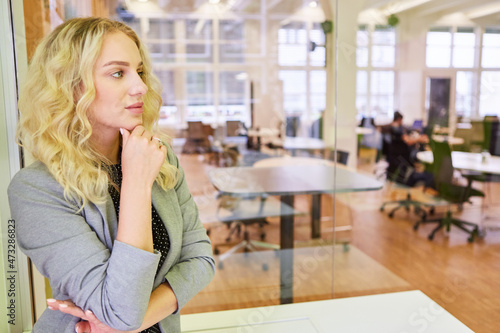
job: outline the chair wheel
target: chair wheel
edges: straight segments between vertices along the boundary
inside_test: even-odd
[[[436,214],[435,213],[435,208],[433,207],[429,210],[429,214],[432,215]]]
[[[268,271],[269,269],[269,267],[267,263],[263,263],[265,264],[262,264],[262,267],[263,271]]]
[[[413,227],[414,231],[417,231],[419,226],[419,225],[417,222]]]
[[[430,234],[428,237],[428,239],[432,241],[434,237],[434,234]]]
[[[264,233],[263,232],[260,236],[261,241],[264,241],[266,237],[266,234]]]
[[[467,239],[469,243],[472,243],[474,240],[474,235],[472,235]]]
[[[220,254],[220,250],[218,248],[214,248],[214,254],[216,255]]]
[[[389,218],[393,218],[394,214],[395,213],[389,213],[388,216]]]

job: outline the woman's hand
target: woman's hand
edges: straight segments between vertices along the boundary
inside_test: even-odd
[[[126,331],[121,331],[111,328],[99,321],[91,311],[84,311],[73,303],[71,300],[59,301],[60,300],[49,299],[47,302],[49,309],[56,311],[60,311],[82,319],[83,321],[78,322],[75,326],[75,331],[78,333],[117,333],[124,332]]]
[[[138,126],[131,132],[122,128],[122,140],[123,138],[121,159],[122,167],[123,177],[137,181],[140,184],[153,185],[162,165],[165,161],[167,152],[166,147],[148,131],[142,126]]]

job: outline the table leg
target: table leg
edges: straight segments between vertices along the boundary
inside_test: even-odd
[[[281,209],[283,213],[280,219],[280,295],[280,304],[293,303],[293,256],[294,234],[294,216],[285,214],[284,213],[288,206],[293,208],[294,202],[294,195],[282,195],[281,200],[282,205]]]
[[[313,239],[322,237],[321,236],[321,229],[320,225],[321,213],[321,194],[313,194],[312,197],[311,218],[312,219],[311,224],[311,238]]]

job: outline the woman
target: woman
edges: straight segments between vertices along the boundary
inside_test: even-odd
[[[48,300],[49,307],[36,323],[33,332],[74,332],[76,324],[82,319],[90,321],[76,327],[95,332],[129,331],[140,332],[180,332],[179,311],[192,297],[209,283],[215,271],[210,242],[199,220],[197,207],[188,191],[183,172],[173,151],[151,132],[158,119],[161,103],[158,80],[152,75],[149,57],[134,31],[122,23],[100,18],[79,18],[66,21],[41,42],[31,62],[28,75],[29,80],[19,100],[20,117],[18,136],[20,143],[37,161],[17,173],[9,187],[9,199],[20,248],[31,258],[40,272],[49,279],[55,300]]]

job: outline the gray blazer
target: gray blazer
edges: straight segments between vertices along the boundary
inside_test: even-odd
[[[179,311],[190,299],[211,281],[215,268],[210,241],[198,217],[198,210],[187,187],[183,171],[180,167],[177,158],[169,147],[167,159],[179,169],[182,175],[174,189],[165,191],[155,183],[152,190],[152,202],[168,231],[170,242],[170,250],[158,274],[155,276],[161,254],[147,252],[115,240],[117,231],[117,219],[112,200],[109,196],[104,204],[97,205],[89,203],[79,213],[80,203],[73,199],[65,200],[62,186],[55,179],[42,162],[36,162],[17,173],[9,185],[8,193],[12,216],[16,223],[16,234],[19,247],[32,260],[39,271],[49,279],[54,298],[61,300],[70,299],[77,305],[85,310],[89,309],[104,323],[116,329],[128,331],[138,328],[142,323],[152,290],[167,280],[177,297],[179,309],[159,323],[164,332],[180,332],[180,322]],[[60,332],[75,332],[74,328],[79,319],[70,315],[46,309],[36,323],[33,332],[47,333]]]

